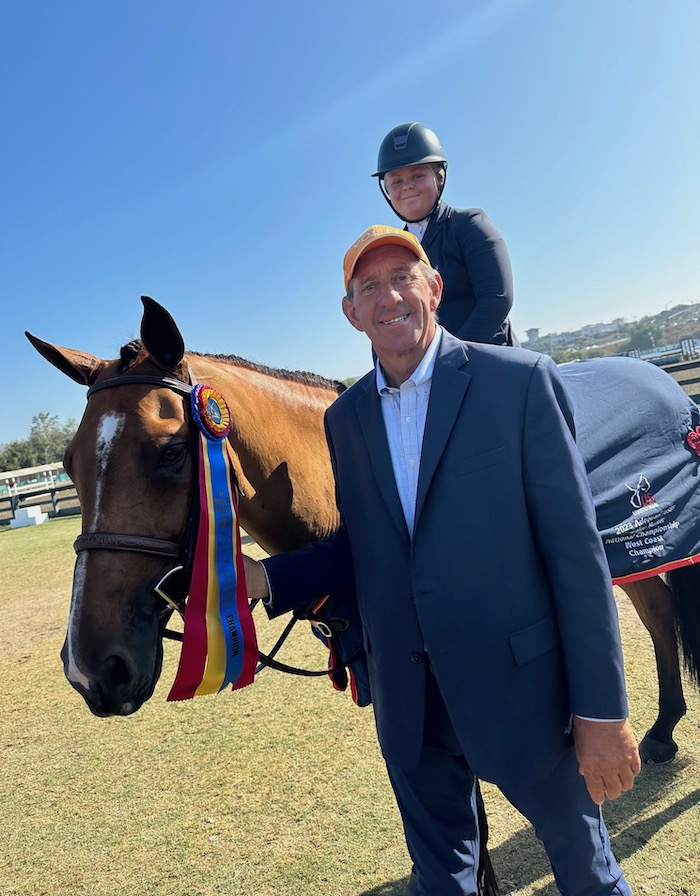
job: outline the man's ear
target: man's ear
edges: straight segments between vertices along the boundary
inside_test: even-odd
[[[342,300],[342,310],[348,320],[354,328],[361,332],[365,331],[358,318],[354,302],[345,295]]]
[[[438,307],[441,301],[443,289],[443,281],[439,273],[436,271],[434,272],[435,280],[434,284],[431,281],[431,287],[433,291],[434,299],[434,307],[431,308],[434,312]]]

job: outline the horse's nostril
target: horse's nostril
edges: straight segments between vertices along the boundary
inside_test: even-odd
[[[128,685],[131,680],[131,672],[127,663],[120,655],[113,655],[106,658],[103,664],[103,678],[108,690],[115,688],[120,688]]]

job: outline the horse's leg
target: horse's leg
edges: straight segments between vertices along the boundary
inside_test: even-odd
[[[657,576],[626,584],[621,586],[630,599],[652,639],[655,654],[659,686],[659,716],[644,737],[640,745],[640,754],[643,762],[662,763],[671,761],[678,750],[672,735],[675,727],[687,710],[683,694],[674,617],[674,598],[670,588]]]

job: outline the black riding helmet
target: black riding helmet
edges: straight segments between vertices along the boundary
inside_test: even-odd
[[[394,127],[382,140],[378,153],[377,170],[372,176],[377,177],[381,192],[397,216],[408,222],[393,206],[384,185],[384,177],[390,170],[424,163],[433,165],[436,171],[443,170],[442,183],[439,188],[435,205],[429,214],[435,210],[442,194],[446,178],[447,160],[437,135],[427,127],[417,122],[410,122]]]

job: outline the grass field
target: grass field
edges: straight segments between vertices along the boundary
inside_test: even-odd
[[[63,678],[59,655],[67,618],[73,562],[71,544],[79,530],[80,518],[59,519],[20,531],[0,528],[0,678],[2,682],[0,750],[0,896],[375,896],[401,896],[409,868],[399,821],[376,743],[371,709],[356,709],[347,694],[336,694],[326,680],[297,679],[265,670],[251,688],[177,704],[164,702],[175,672],[179,645],[168,643],[162,679],[152,700],[132,718],[97,720]],[[634,790],[605,809],[616,852],[638,896],[698,896],[700,892],[700,698],[687,686],[689,714],[678,726],[679,759],[667,766],[645,768]],[[491,828],[492,859],[504,893],[520,896],[553,896],[556,892],[543,853],[529,828],[493,787],[484,787]],[[619,597],[633,724],[640,737],[653,719],[658,695],[650,639],[621,591]],[[318,665],[325,661],[321,646],[300,626],[283,658],[292,663]],[[270,646],[277,628],[260,617],[257,624],[261,645]]]

